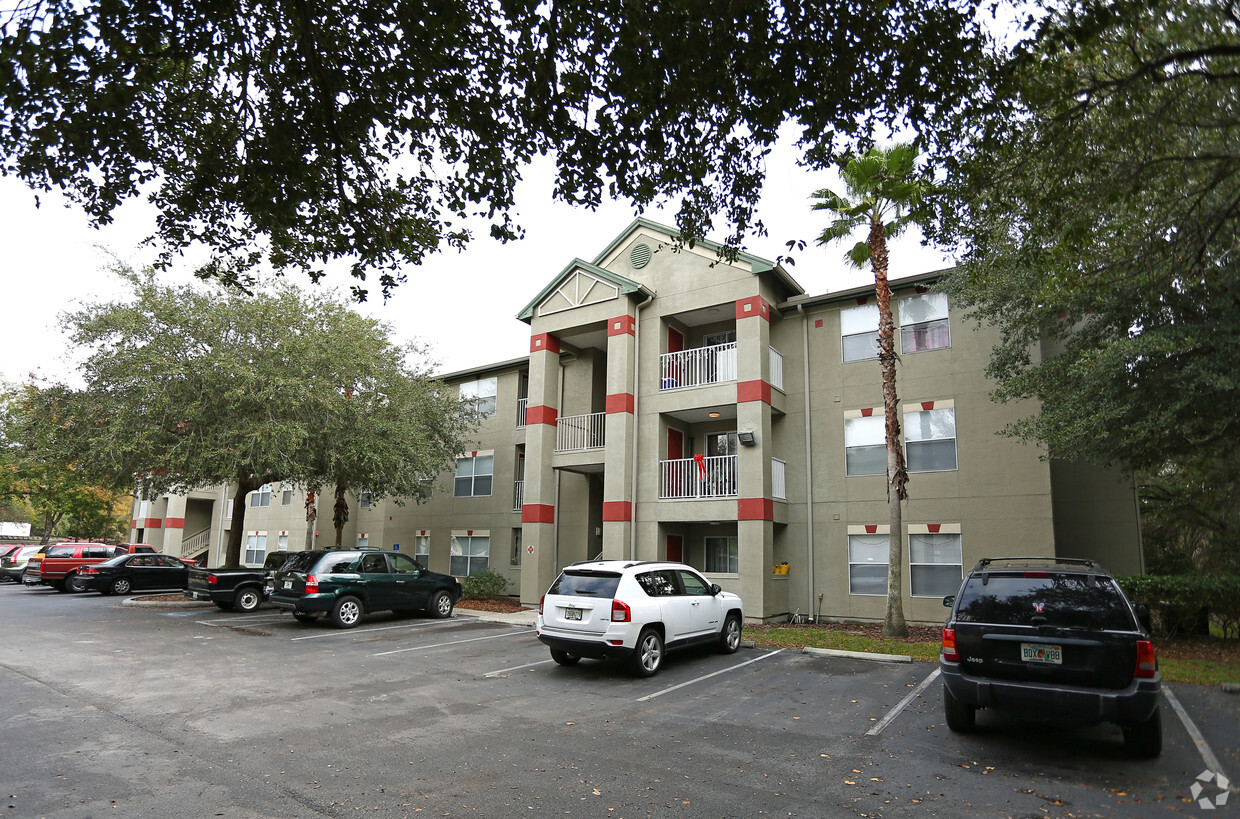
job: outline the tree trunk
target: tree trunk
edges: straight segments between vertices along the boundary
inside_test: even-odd
[[[338,548],[342,546],[343,529],[349,518],[349,511],[346,496],[346,487],[344,483],[338,482],[336,486],[335,499],[333,510],[333,523],[335,527],[335,546]]]
[[[305,503],[307,524],[305,534],[304,549],[308,551],[315,547],[315,532],[317,521],[316,487],[310,487],[307,491],[307,495]]]
[[[900,440],[900,418],[896,382],[896,368],[897,356],[894,349],[894,324],[891,307],[891,292],[887,275],[888,258],[883,224],[877,212],[872,216],[869,244],[875,280],[879,313],[878,341],[884,403],[885,437],[887,452],[887,489],[890,528],[887,606],[882,635],[891,638],[903,638],[909,635],[903,612],[902,589],[903,542],[902,537],[902,503],[907,497],[907,472]]]
[[[238,478],[233,500],[233,508],[223,568],[235,569],[240,568],[241,560],[246,502],[247,495],[262,485],[254,479]]]

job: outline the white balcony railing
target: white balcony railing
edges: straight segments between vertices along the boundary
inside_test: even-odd
[[[738,495],[737,472],[737,455],[703,457],[700,461],[693,458],[661,461],[660,499],[672,499],[734,497]]]
[[[520,398],[517,402],[517,427],[526,427],[526,415],[528,400],[528,398]]]
[[[514,488],[513,511],[519,511],[523,508],[524,480],[518,480],[514,482]]]
[[[565,452],[598,449],[604,448],[605,412],[581,415],[560,417],[557,422],[556,444],[555,452]]]
[[[786,463],[781,460],[772,458],[771,465],[772,489],[772,496],[774,499],[787,500],[786,479]]]
[[[180,552],[180,556],[185,557],[195,556],[199,553],[207,549],[209,545],[210,529],[205,529],[182,540]]]
[[[731,381],[735,381],[737,376],[737,342],[714,345],[661,355],[661,390],[665,390]]]
[[[769,347],[770,369],[770,380],[771,386],[781,390],[781,392],[784,388],[784,358],[782,354],[773,347]]]

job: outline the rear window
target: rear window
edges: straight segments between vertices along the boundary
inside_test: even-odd
[[[71,545],[69,546],[57,546],[49,547],[45,553],[45,557],[50,558],[60,558],[71,557],[75,554],[77,547]]]
[[[265,559],[263,568],[268,571],[273,570],[279,570],[289,558],[289,554],[284,552],[274,552],[267,555]]]
[[[1111,578],[1076,574],[1045,577],[1028,577],[1021,575],[995,575],[970,577],[960,593],[956,614],[957,621],[1026,626],[1046,625],[1056,627],[1113,630],[1137,630],[1130,608],[1118,587]]]
[[[563,572],[552,585],[548,592],[549,594],[571,596],[590,596],[604,598],[613,598],[622,575],[614,572],[580,571],[567,570]]]
[[[323,555],[314,568],[314,574],[321,575],[348,573],[353,571],[352,567],[357,561],[360,555],[356,552],[347,552],[343,553],[330,553]]]
[[[283,572],[307,572],[319,558],[323,556],[322,552],[305,551],[294,554],[283,565],[280,570]]]

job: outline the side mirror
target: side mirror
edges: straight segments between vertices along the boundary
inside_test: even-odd
[[[943,606],[949,608],[953,606],[957,595],[948,595],[943,598]]]
[[[710,588],[713,596],[719,595],[722,591],[721,587],[717,584],[712,584]]]

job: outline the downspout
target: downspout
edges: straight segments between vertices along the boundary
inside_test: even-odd
[[[634,407],[633,411],[634,423],[632,450],[630,495],[632,499],[630,527],[630,541],[629,560],[636,560],[636,548],[638,504],[637,499],[640,417],[639,413],[640,395],[640,343],[641,339],[640,326],[640,317],[642,310],[655,298],[653,294],[636,307],[634,353]]]
[[[561,517],[560,502],[562,471],[557,469],[555,475],[554,513],[553,524],[553,542],[552,546],[554,566],[557,572],[560,568],[559,553],[558,548]],[[557,358],[558,370],[558,414],[562,416],[564,409],[564,363],[562,358]]]
[[[808,318],[802,304],[797,304],[797,311],[802,318],[803,336],[803,368],[804,390],[805,438],[806,461],[805,466],[807,513],[807,563],[809,579],[809,607],[819,615],[821,607],[815,608],[816,581],[814,567],[814,552],[813,467],[813,458],[811,412],[810,400],[809,327]]]

